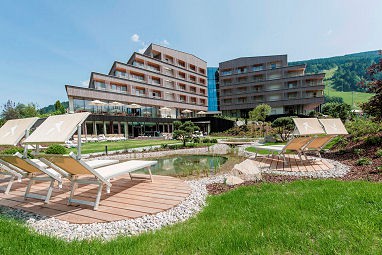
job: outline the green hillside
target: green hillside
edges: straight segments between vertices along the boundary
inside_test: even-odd
[[[368,100],[374,94],[367,93],[366,89],[359,86],[360,81],[368,82],[369,78],[366,71],[369,66],[374,63],[380,58],[379,51],[368,51],[359,53],[349,54],[342,56],[338,56],[327,58],[313,59],[288,63],[291,65],[306,64],[306,73],[326,73],[324,82],[326,86],[325,91],[325,96],[337,96],[343,98],[344,102],[354,106],[352,108],[358,108],[359,104]]]
[[[338,91],[332,87],[332,78],[337,69],[337,67],[333,68],[328,70],[324,70],[325,76],[324,82],[326,86],[325,85],[325,90],[324,92],[325,96],[329,96],[332,97],[334,96],[343,98],[344,102],[350,105],[355,109],[359,109],[359,105],[364,102],[368,101],[371,96],[372,98],[373,94],[372,93],[368,93],[355,91]]]

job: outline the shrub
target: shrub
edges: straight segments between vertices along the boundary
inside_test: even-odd
[[[375,155],[378,157],[382,157],[382,149],[380,149],[376,151]]]
[[[201,141],[200,137],[194,137],[193,140],[194,143],[200,143]]]
[[[67,154],[67,150],[64,146],[56,144],[52,144],[54,145],[50,145],[45,151],[46,154],[59,154],[64,155],[62,154]]]
[[[346,127],[349,133],[350,134],[354,137],[355,137],[366,136],[364,135],[379,133],[377,132],[382,131],[382,126],[380,123],[373,121],[369,119],[360,118],[356,118],[355,120],[347,122]]]
[[[194,143],[190,143],[186,144],[187,149],[188,148],[192,148],[196,147],[196,144]]]
[[[168,148],[170,149],[177,150],[175,149],[180,149],[184,148],[183,144],[171,144],[173,145],[168,145]]]
[[[378,173],[381,173],[382,171],[382,165],[378,166],[377,165],[376,169]]]
[[[20,147],[11,147],[9,148],[4,150],[0,152],[0,154],[14,155],[14,154],[18,152],[22,154],[24,153],[24,148]],[[28,150],[27,157],[29,158],[33,158],[33,155],[32,155],[30,150]]]
[[[161,148],[164,149],[168,148],[168,144],[161,144]]]
[[[364,153],[365,150],[363,149],[354,149],[354,153],[359,156]]]
[[[362,157],[356,161],[356,165],[361,166],[366,165],[370,165],[372,164],[372,160],[370,158],[366,157]]]
[[[376,136],[370,136],[366,138],[365,141],[366,144],[372,146],[380,145],[382,142],[382,137]]]
[[[210,141],[210,143],[217,143],[218,142],[216,138],[211,138]]]
[[[202,143],[210,143],[210,139],[208,138],[203,138],[202,141]]]

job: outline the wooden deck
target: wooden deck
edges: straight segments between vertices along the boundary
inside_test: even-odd
[[[309,157],[308,156],[308,160],[303,159],[302,163],[297,155],[286,155],[287,165],[284,161],[283,158],[278,156],[274,156],[269,158],[265,156],[259,156],[256,158],[251,158],[257,165],[260,168],[268,169],[272,171],[299,172],[304,172],[327,171],[334,170],[334,166],[324,159],[320,159]]]
[[[183,181],[173,177],[163,176],[154,176],[154,183],[146,180],[131,180],[128,175],[112,180],[111,192],[108,195],[104,189],[98,211],[94,211],[91,206],[81,205],[67,205],[70,183],[65,181],[62,189],[55,188],[49,204],[44,204],[42,200],[30,199],[24,200],[24,194],[26,187],[27,179],[20,183],[15,182],[12,187],[11,191],[7,196],[0,190],[0,205],[15,208],[45,216],[53,217],[72,223],[86,224],[100,222],[107,222],[135,218],[165,211],[177,205],[181,202],[190,194],[191,190],[189,186]],[[94,201],[96,196],[96,185],[84,185],[77,188],[75,193],[77,198]],[[35,193],[46,194],[49,182],[41,182],[33,185],[32,191]],[[4,187],[4,182],[0,180],[0,185]],[[132,176],[140,176],[136,174]]]

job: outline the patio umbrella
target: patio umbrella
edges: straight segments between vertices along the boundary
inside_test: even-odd
[[[94,100],[90,102],[89,105],[93,106],[97,106],[97,113],[98,111],[98,106],[102,106],[101,107],[106,105],[108,104],[99,100]]]
[[[207,113],[203,111],[202,111],[197,112],[198,115],[202,115]]]
[[[141,105],[133,103],[133,104],[127,106],[130,108],[137,109],[143,107]]]
[[[183,113],[191,113],[193,111],[186,109],[181,112]]]
[[[103,102],[99,100],[94,100],[90,102],[89,105],[94,106],[103,106],[107,104],[108,103]]]
[[[161,111],[170,111],[171,109],[167,107],[163,107],[163,108],[158,109]]]
[[[114,102],[108,104],[111,106],[115,106],[120,107],[118,106],[123,106],[125,105],[119,102],[114,101]]]

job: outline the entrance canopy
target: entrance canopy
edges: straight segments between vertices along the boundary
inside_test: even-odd
[[[335,119],[319,119],[319,122],[323,125],[327,135],[344,135],[348,134],[348,133],[344,125],[341,120],[342,119],[337,118]]]
[[[21,140],[24,136],[27,130],[28,130],[35,124],[38,119],[37,117],[33,117],[31,118],[8,120],[0,129],[0,145],[9,145],[16,146]]]
[[[317,118],[293,118],[293,120],[296,126],[296,129],[294,133],[298,135],[308,135],[325,134],[325,130],[322,127],[320,123]]]
[[[77,130],[78,125],[82,124],[90,114],[89,112],[79,113],[71,114],[50,116],[23,142],[26,144],[48,144],[57,143],[61,144],[70,139],[70,138]]]

